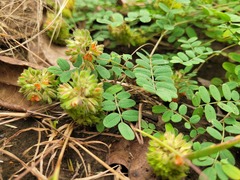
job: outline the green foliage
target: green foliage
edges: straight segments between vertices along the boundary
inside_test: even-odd
[[[162,134],[160,132],[156,130],[156,128],[155,124],[151,123],[146,122],[148,121],[142,120],[141,123],[141,127],[145,133],[146,132],[148,134],[153,135],[154,137],[158,137]]]
[[[137,84],[142,87],[147,91],[154,94],[158,95],[163,101],[170,101],[174,98],[177,98],[177,89],[175,88],[173,79],[171,77],[173,74],[172,70],[167,60],[162,59],[164,57],[159,54],[155,54],[155,55],[151,57],[147,54],[147,57],[143,54],[138,52],[137,55],[141,58],[136,60],[137,66],[134,70],[134,72],[136,79]]]
[[[103,110],[110,113],[103,119],[103,123],[105,127],[110,128],[114,127],[114,126],[118,125],[118,129],[121,134],[125,139],[129,140],[133,140],[135,137],[133,130],[130,127],[126,122],[136,122],[138,119],[138,111],[136,110],[129,110],[129,108],[132,108],[136,103],[134,100],[130,99],[131,95],[131,94],[125,91],[124,90],[122,86],[118,85],[114,85],[106,89],[106,90],[103,95],[104,99],[103,104]]]
[[[101,132],[106,128],[117,128],[120,134],[127,140],[135,139],[134,125],[141,122],[142,133],[146,136],[156,137],[164,141],[165,145],[158,142],[150,142],[150,162],[156,169],[156,173],[164,177],[182,178],[189,169],[185,163],[176,166],[176,153],[180,157],[189,158],[194,165],[202,167],[203,171],[199,178],[203,180],[204,174],[214,179],[238,179],[239,170],[235,165],[237,159],[231,151],[226,149],[232,146],[239,148],[240,144],[230,144],[240,136],[240,97],[239,93],[240,79],[240,55],[238,50],[230,48],[239,45],[240,31],[239,27],[240,18],[239,13],[240,7],[238,1],[224,0],[198,0],[194,1],[172,0],[134,1],[118,5],[116,1],[95,0],[90,3],[86,0],[76,0],[74,6],[70,10],[71,17],[62,17],[68,28],[64,29],[69,32],[69,28],[76,28],[70,39],[64,40],[67,44],[68,50],[66,54],[70,56],[69,60],[57,59],[58,66],[49,67],[47,72],[54,76],[54,88],[59,90],[61,105],[70,115],[74,119],[84,125],[97,123],[97,129]],[[225,78],[215,74],[213,79],[208,83],[200,85],[199,71],[211,73],[207,70],[203,69],[210,59],[214,63],[220,59],[223,61],[222,67],[225,72]],[[95,91],[88,86],[89,82],[77,79],[81,72],[87,72],[94,80],[94,87],[102,88],[100,92],[92,96],[98,100],[84,103],[78,94],[87,99]],[[158,116],[159,123],[165,125],[166,132],[159,132],[160,127],[152,121],[148,121],[140,107],[140,103],[152,106],[152,113]],[[180,140],[183,144],[187,141],[193,141],[192,153],[199,153],[197,157],[191,158],[190,150],[186,155],[173,144],[169,143],[169,139],[173,142]],[[63,95],[71,96],[71,100],[77,97],[78,103],[67,103],[69,99],[63,99]],[[132,50],[131,46],[137,46],[136,51],[120,53],[122,48]],[[33,87],[32,82],[25,81],[23,89]],[[162,165],[156,157],[170,163]],[[170,166],[177,174],[166,172]],[[88,110],[89,114],[82,116],[84,108]],[[98,45],[97,41],[104,42],[105,53],[102,45]],[[76,29],[79,24],[86,29]],[[70,110],[72,105],[77,105],[76,109]],[[95,116],[93,123],[88,122]],[[116,47],[115,51],[110,51],[112,47]],[[79,93],[79,89],[86,94]],[[55,28],[60,32],[61,28]],[[104,93],[101,85],[103,83]],[[90,88],[90,93],[86,90]],[[181,169],[180,173],[177,168]]]
[[[172,56],[170,63],[178,63],[182,64],[186,66],[190,66],[195,65],[202,63],[206,60],[208,56],[213,54],[217,52],[218,51],[214,52],[210,47],[206,47],[201,43],[203,42],[199,41],[197,37],[191,37],[191,38],[187,40],[183,39],[179,39],[178,42],[183,43],[179,46],[184,50],[186,51],[182,52],[178,52],[176,55]]]
[[[229,163],[226,163],[222,165],[222,169],[225,174],[232,179],[238,179],[240,175],[240,169],[238,168],[237,168]]]
[[[22,88],[20,88],[19,92],[23,93],[25,97],[29,100],[33,102],[46,102],[50,104],[51,104],[54,99],[57,99],[57,93],[56,89],[58,85],[57,81],[55,79],[55,75],[51,73],[45,68],[42,70],[38,70],[30,68],[24,70],[21,74],[18,79],[18,85]]]
[[[64,59],[59,58],[57,61],[57,63],[59,67],[55,66],[52,66],[48,68],[48,70],[49,72],[54,74],[58,76],[59,76],[60,80],[61,83],[65,83],[69,81],[71,77],[71,72],[72,74],[73,70],[70,70],[70,65],[68,61]]]

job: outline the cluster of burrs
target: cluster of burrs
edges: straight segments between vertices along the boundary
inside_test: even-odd
[[[20,92],[23,93],[26,97],[27,99],[33,102],[43,102],[52,103],[53,99],[57,99],[57,85],[56,76],[53,74],[47,71],[47,69],[38,70],[30,68],[26,69],[25,69],[18,79],[18,83],[20,87],[21,85]]]
[[[150,140],[148,149],[147,158],[148,162],[153,169],[157,176],[159,176],[163,178],[164,179],[176,180],[180,180],[184,178],[189,169],[189,166],[187,165],[182,157],[192,151],[191,149],[192,145],[184,140],[182,134],[178,134],[176,137],[175,134],[169,132],[165,132],[159,139],[162,143],[166,144],[174,150],[174,152],[165,147],[161,144],[155,140]]]
[[[80,56],[81,56],[84,61],[82,65],[85,67],[83,68],[88,68],[90,67],[85,65],[88,63],[90,63],[90,64],[102,54],[104,46],[102,45],[98,45],[96,41],[93,41],[89,31],[84,29],[79,29],[73,32],[73,38],[68,40],[66,40],[68,49],[66,52],[67,55],[71,56],[70,61],[73,63],[75,63],[79,55]]]
[[[100,120],[102,104],[102,98],[103,90],[102,83],[98,83],[97,77],[93,74],[92,75],[90,70],[76,70],[72,75],[72,79],[70,82],[61,84],[58,89],[58,95],[61,103],[61,107],[79,124],[84,125],[92,125],[98,123]]]

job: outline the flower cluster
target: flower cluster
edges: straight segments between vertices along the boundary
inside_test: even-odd
[[[164,179],[177,180],[179,180],[186,176],[186,172],[189,170],[189,166],[185,164],[184,160],[182,159],[182,155],[183,156],[191,152],[191,144],[186,142],[183,138],[183,134],[179,134],[176,136],[170,132],[166,132],[160,137],[160,141],[170,146],[181,155],[181,157],[179,156],[165,147],[161,146],[158,142],[154,140],[150,140],[148,149],[147,158],[148,162],[153,169],[156,174]]]
[[[72,80],[68,83],[61,84],[58,89],[60,102],[61,102],[61,106],[78,124],[83,125],[92,125],[98,123],[100,120],[101,109],[102,103],[102,96],[103,90],[102,83],[98,83],[98,81],[94,74],[91,74],[90,70],[77,70],[72,73]]]
[[[21,86],[19,92],[23,93],[26,97],[29,100],[33,102],[45,102],[52,103],[52,100],[57,98],[57,93],[56,89],[57,87],[57,83],[55,79],[55,75],[47,71],[47,69],[38,70],[30,68],[26,69],[25,69],[18,79],[18,85]]]
[[[89,30],[79,29],[73,32],[73,39],[66,40],[68,49],[66,52],[66,54],[71,56],[70,60],[73,64],[75,62],[78,56],[78,55],[82,56],[83,60],[90,62],[91,62],[97,58],[98,56],[102,54],[103,50],[103,45],[97,45],[97,42],[92,40]]]

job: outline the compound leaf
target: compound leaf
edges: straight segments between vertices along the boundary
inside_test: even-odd
[[[236,179],[235,180],[239,179],[240,175],[240,169],[239,169],[236,167],[228,163],[227,164],[223,164],[222,167],[223,170],[226,175],[232,179]]]
[[[61,75],[63,72],[61,68],[59,67],[54,66],[50,66],[48,69],[49,72],[54,74],[57,75]]]
[[[206,131],[209,133],[207,134],[209,134],[214,138],[220,140],[222,139],[222,136],[220,132],[215,129],[211,127],[207,127]]]
[[[223,110],[230,113],[232,112],[232,108],[226,104],[222,102],[218,102],[217,105]]]
[[[231,100],[232,94],[230,89],[228,85],[227,84],[223,84],[222,87],[223,94],[226,100]]]
[[[199,106],[201,102],[201,98],[199,92],[197,92],[193,95],[192,100],[192,102],[195,107]]]
[[[57,60],[57,63],[61,69],[61,70],[66,71],[68,71],[70,69],[70,65],[67,60],[60,58]]]
[[[231,126],[226,126],[225,129],[227,132],[235,134],[239,134],[240,130],[240,126],[238,125],[233,125]]]
[[[185,115],[187,112],[187,106],[183,104],[181,106],[180,104],[179,110],[178,110],[181,115]]]
[[[238,53],[232,52],[228,54],[228,57],[232,60],[238,62],[240,62],[240,54]]]
[[[60,81],[63,83],[65,83],[69,81],[71,77],[71,73],[73,72],[70,71],[66,71],[62,72],[62,74],[60,76]]]
[[[198,115],[193,115],[190,119],[190,123],[195,124],[199,122],[200,120],[200,116]]]
[[[220,180],[228,180],[228,178],[224,172],[223,172],[221,163],[215,163],[215,168],[217,172],[217,174]]]
[[[208,103],[210,102],[210,96],[208,91],[204,86],[200,86],[199,88],[199,92],[200,96],[203,101],[203,102]]]
[[[216,86],[211,84],[209,87],[210,92],[212,96],[216,101],[220,101],[221,100],[221,96],[219,91],[217,87]]]
[[[205,115],[206,119],[210,122],[213,120],[216,120],[216,111],[215,110],[211,105],[207,104],[204,108]]]
[[[230,164],[235,165],[236,162],[234,156],[228,149],[225,149],[219,152],[221,160],[222,159],[226,159]]]
[[[235,90],[233,90],[232,93],[232,97],[231,97],[234,101],[238,101],[240,97],[238,92]]]
[[[102,106],[103,104],[103,110],[108,111],[115,111],[116,109],[116,105],[113,101],[109,100],[105,100],[107,101],[103,101]]]
[[[106,92],[111,94],[115,94],[122,90],[124,88],[120,85],[116,84],[117,85],[114,85],[110,87],[106,90]]]
[[[166,110],[167,112],[167,107],[163,105],[154,105],[152,108],[152,112],[157,114],[164,113]]]
[[[164,112],[162,116],[162,120],[165,122],[168,122],[171,118],[173,114],[173,111],[172,110],[168,110]]]
[[[230,101],[231,102],[227,102],[227,104],[230,108],[231,107],[232,112],[236,115],[239,115],[239,109],[234,103]]]
[[[131,97],[131,94],[129,92],[123,91],[121,93],[120,91],[117,95],[117,98],[120,99],[126,99]]]
[[[182,120],[182,116],[178,114],[174,114],[171,118],[173,122],[178,123],[176,122],[180,122]]]
[[[119,131],[123,137],[127,140],[133,140],[135,137],[135,135],[133,131],[129,126],[130,125],[125,124],[127,123],[122,122],[118,124],[118,127]]]
[[[95,68],[101,77],[105,79],[109,79],[110,77],[110,73],[105,67],[98,65],[96,66],[95,67]]]
[[[121,116],[117,113],[112,113],[108,115],[104,118],[103,123],[105,127],[110,128],[114,127],[115,126],[120,122],[121,118]]]
[[[120,108],[128,108],[133,107],[136,103],[134,100],[130,99],[121,99],[118,104]]]
[[[138,111],[136,110],[127,110],[123,112],[122,115],[123,119],[129,121],[134,122],[138,120]]]
[[[209,167],[203,170],[199,177],[199,180],[204,180],[205,179],[204,175],[208,177],[211,177],[211,180],[216,180],[217,178],[217,173],[215,167],[211,166],[212,167]]]

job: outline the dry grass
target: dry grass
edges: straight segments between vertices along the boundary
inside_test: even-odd
[[[42,23],[43,1],[39,0],[34,1],[32,0],[2,0],[0,3],[0,40],[1,46],[5,46],[7,48],[2,49],[0,52],[1,55],[6,55],[14,57],[18,57],[22,59],[27,58],[22,54],[26,48],[24,45],[28,39],[34,36],[40,32],[41,24]]]
[[[89,150],[91,148],[100,151],[104,149],[99,149],[99,146],[94,145],[102,145],[106,147],[105,149],[108,151],[108,145],[100,141],[90,140],[97,135],[95,135],[85,138],[77,138],[71,136],[75,125],[74,123],[68,123],[64,124],[57,128],[55,128],[53,124],[53,120],[49,118],[43,118],[42,122],[38,122],[38,127],[31,127],[24,129],[20,130],[10,137],[4,141],[4,145],[0,148],[0,152],[6,155],[19,162],[23,167],[9,178],[12,179],[19,180],[24,178],[29,172],[33,175],[39,179],[43,180],[52,179],[59,179],[61,168],[62,160],[63,160],[66,149],[72,149],[76,154],[81,161],[81,166],[83,167],[84,171],[83,179],[96,179],[105,176],[113,175],[119,179],[126,179],[128,178],[119,173],[111,167]],[[38,134],[38,142],[24,151],[22,155],[27,155],[29,151],[33,150],[34,154],[32,158],[27,162],[25,162],[10,152],[6,150],[11,141],[18,137],[22,133],[28,132],[29,131],[36,131]],[[89,169],[85,163],[84,157],[82,156],[83,152],[88,154],[104,167],[108,170],[95,175],[90,176]],[[71,179],[80,179],[74,177],[79,175],[79,166],[73,167],[72,163],[69,163],[69,169],[75,170],[75,173]],[[49,137],[46,139],[42,137]],[[111,172],[110,174],[107,172]]]

